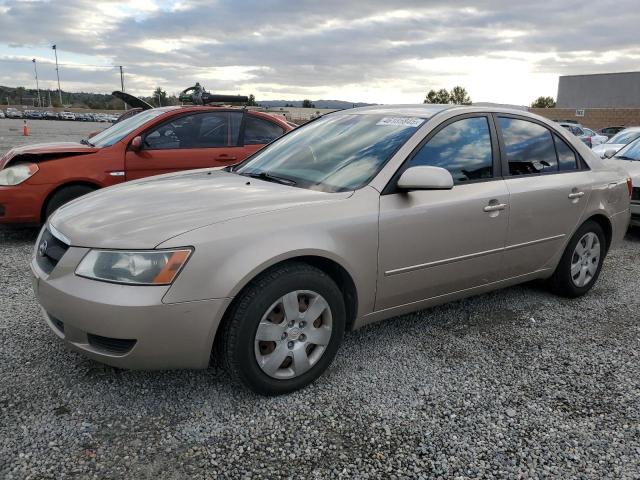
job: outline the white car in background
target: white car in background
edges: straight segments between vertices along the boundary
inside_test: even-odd
[[[619,151],[619,150],[640,137],[640,127],[629,127],[613,136],[613,137],[606,142],[592,148],[593,152],[600,156],[602,158],[610,157]]]
[[[0,111],[0,118],[5,118],[5,115],[3,111],[1,109]]]
[[[608,137],[598,134],[592,130],[585,127],[579,124],[566,121],[559,121],[559,125],[568,130],[576,136],[580,138],[581,141],[591,148],[595,146],[599,145],[607,141]]]
[[[75,114],[71,112],[65,111],[64,111],[60,113],[60,119],[65,120],[75,120],[76,118]]]
[[[603,160],[606,162],[612,162],[624,168],[632,180],[631,217],[631,226],[640,226],[640,138],[637,138],[635,141],[625,146],[612,156]]]
[[[9,118],[22,118],[23,115],[22,112],[14,108],[10,107],[6,109],[6,117]]]
[[[592,147],[598,146],[608,141],[609,139],[607,136],[598,134],[598,133],[586,127],[581,127],[585,135],[590,138],[591,146]]]

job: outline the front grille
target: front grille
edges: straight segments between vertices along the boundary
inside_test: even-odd
[[[136,340],[130,339],[119,339],[100,336],[92,334],[87,334],[89,344],[95,348],[106,351],[107,353],[120,354],[126,354],[132,349],[136,342]]]
[[[634,201],[640,201],[640,187],[634,187],[632,190],[632,195],[631,199]]]
[[[69,246],[51,234],[51,233],[47,227],[43,233],[36,252],[36,260],[39,266],[45,273],[50,274],[68,249]]]

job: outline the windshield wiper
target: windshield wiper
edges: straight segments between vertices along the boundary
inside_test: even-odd
[[[83,138],[84,139],[81,139],[80,143],[91,147],[95,147],[96,146],[87,139]]]
[[[634,161],[638,161],[638,159],[637,158],[633,158],[626,156],[623,155],[621,156],[616,155],[615,157],[619,159],[626,160]]]
[[[256,178],[262,180],[286,185],[293,186],[297,184],[294,180],[287,178],[274,175],[267,172],[261,171],[263,172],[245,173],[240,173],[240,175],[247,176],[252,178]]]

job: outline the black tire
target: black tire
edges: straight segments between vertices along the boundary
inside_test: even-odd
[[[45,221],[59,208],[65,204],[73,200],[96,190],[95,188],[89,186],[79,185],[74,185],[65,187],[55,193],[48,201],[45,209],[44,216]]]
[[[551,291],[557,295],[570,298],[580,297],[588,292],[598,280],[607,251],[607,241],[601,226],[593,220],[589,220],[582,225],[575,233],[568,244],[558,265],[554,273],[548,282]],[[578,243],[587,233],[594,233],[598,238],[600,246],[600,254],[596,271],[590,281],[583,286],[579,286],[574,283],[571,274],[571,265],[574,252]]]
[[[343,338],[346,320],[346,313],[344,299],[339,288],[326,273],[308,264],[297,262],[291,262],[276,266],[262,274],[251,282],[236,299],[225,316],[218,350],[227,369],[233,377],[255,392],[264,395],[276,395],[288,393],[304,387],[316,380],[328,367],[334,358]],[[322,355],[312,367],[304,373],[296,377],[288,379],[276,379],[266,374],[259,366],[255,353],[255,337],[259,323],[271,305],[284,295],[295,290],[310,290],[323,296],[331,309],[332,325],[331,337]]]

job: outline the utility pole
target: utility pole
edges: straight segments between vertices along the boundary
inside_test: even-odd
[[[34,65],[35,78],[36,82],[38,98],[38,107],[42,108],[42,103],[39,86],[37,67],[36,59],[34,58],[32,61]]]
[[[53,51],[54,50],[56,66],[56,70],[58,86],[59,100],[61,107],[62,105],[62,97],[60,85],[59,70],[57,54],[57,46],[54,44],[52,47]]]
[[[124,78],[123,67],[121,64],[119,67],[121,83],[121,90],[124,94],[125,89],[124,86]],[[123,101],[124,105],[125,111],[129,109],[128,108],[127,103]]]
[[[52,107],[51,92],[52,91],[48,90],[48,106],[51,107]]]

